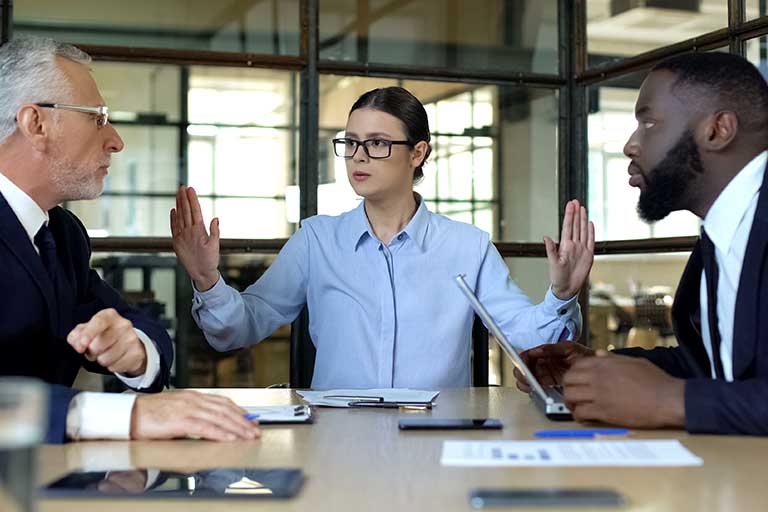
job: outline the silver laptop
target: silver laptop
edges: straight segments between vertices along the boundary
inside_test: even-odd
[[[473,309],[480,317],[484,323],[489,329],[503,350],[511,359],[514,364],[530,383],[532,390],[529,395],[538,409],[550,419],[555,420],[567,421],[573,419],[570,411],[565,404],[560,386],[543,387],[536,378],[532,372],[523,361],[521,357],[472,290],[467,284],[462,273],[455,278],[459,287],[469,301]]]

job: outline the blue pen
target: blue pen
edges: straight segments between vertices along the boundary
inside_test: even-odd
[[[259,418],[261,416],[258,414],[248,413],[244,415],[244,418],[248,420],[254,420]]]
[[[608,428],[606,429],[586,429],[564,430],[546,430],[535,432],[533,436],[543,438],[592,438],[600,436],[617,436],[628,435],[628,429],[620,429]]]

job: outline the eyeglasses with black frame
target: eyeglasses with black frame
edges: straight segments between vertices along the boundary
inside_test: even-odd
[[[43,108],[47,108],[67,110],[94,115],[96,120],[97,127],[103,127],[107,125],[109,121],[109,110],[107,106],[95,106],[97,107],[87,106],[73,105],[54,103],[47,103],[44,102],[40,103],[35,103],[35,105]]]
[[[367,139],[362,141],[350,138],[336,138],[332,140],[335,156],[346,159],[352,159],[360,147],[362,147],[367,156],[372,159],[385,159],[391,156],[392,145],[404,145],[414,147],[414,144],[406,140],[398,140],[394,141],[385,139],[377,138]]]

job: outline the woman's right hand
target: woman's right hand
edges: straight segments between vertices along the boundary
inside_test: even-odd
[[[178,258],[189,274],[199,291],[206,291],[215,285],[219,278],[218,266],[219,262],[219,245],[220,235],[218,218],[211,219],[210,228],[210,236],[206,230],[202,215],[200,204],[194,189],[181,185],[176,195],[176,207],[170,211],[170,224],[173,241],[173,248]]]

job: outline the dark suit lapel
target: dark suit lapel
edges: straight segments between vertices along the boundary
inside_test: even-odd
[[[674,331],[680,348],[689,360],[699,377],[709,377],[711,373],[710,361],[702,340],[701,329],[699,295],[702,270],[702,264],[700,252],[700,243],[697,241],[679,283],[673,304],[672,315]]]
[[[768,192],[768,166],[764,176],[752,226],[750,233],[742,266],[736,300],[732,352],[734,381],[740,379],[749,369],[756,355],[756,344],[758,339],[759,301],[764,269],[764,260],[768,243]]]
[[[48,307],[50,325],[53,330],[57,327],[56,312],[56,301],[54,289],[40,257],[35,250],[29,239],[25,230],[1,193],[0,194],[0,239],[16,257],[33,279],[43,295]]]

